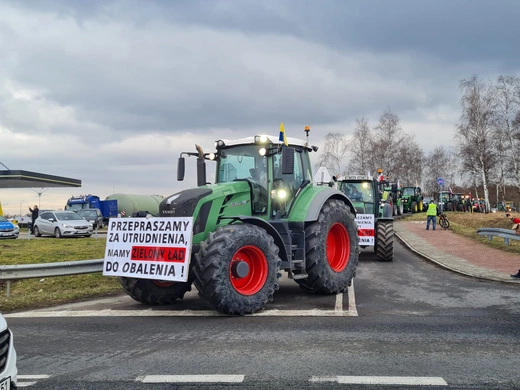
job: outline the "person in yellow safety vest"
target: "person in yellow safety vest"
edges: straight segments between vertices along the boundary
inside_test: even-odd
[[[437,211],[437,207],[434,201],[431,201],[428,206],[427,213],[427,221],[426,230],[429,230],[430,224],[431,221],[433,225],[433,230],[436,230],[436,221]]]

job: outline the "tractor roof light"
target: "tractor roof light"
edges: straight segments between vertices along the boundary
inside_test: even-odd
[[[259,151],[260,156],[265,156],[267,152],[266,148],[260,148]]]
[[[212,161],[216,159],[216,157],[215,153],[207,153],[206,155],[207,159],[212,160]]]
[[[219,140],[215,142],[215,147],[218,148],[216,149],[221,148],[225,146],[225,142],[223,140]]]
[[[264,144],[268,142],[269,140],[267,136],[268,135],[256,135],[254,138],[254,142]]]

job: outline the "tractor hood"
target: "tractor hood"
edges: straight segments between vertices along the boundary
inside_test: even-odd
[[[159,209],[159,215],[162,217],[186,217],[193,216],[193,214],[197,205],[201,199],[209,195],[213,192],[212,189],[205,187],[199,187],[197,188],[187,189],[172,195],[161,202]]]

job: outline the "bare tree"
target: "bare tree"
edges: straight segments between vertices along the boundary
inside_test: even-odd
[[[323,151],[319,156],[316,168],[323,166],[326,167],[330,174],[338,176],[345,174],[346,170],[348,146],[348,141],[346,135],[339,133],[328,133],[326,136]]]
[[[520,79],[515,76],[501,76],[497,77],[497,82],[494,89],[494,98],[495,104],[493,125],[494,126],[496,146],[498,155],[497,170],[497,201],[499,200],[498,187],[502,188],[502,196],[501,200],[505,200],[505,181],[508,177],[514,180],[515,184],[520,192],[520,164],[518,150],[520,150],[519,128],[516,125],[515,119],[520,115]]]
[[[424,192],[434,195],[441,189],[436,181],[440,178],[445,178],[447,173],[454,170],[455,163],[454,162],[454,155],[443,146],[439,146],[429,153],[425,159],[425,164],[424,177],[422,182]]]
[[[349,171],[353,174],[366,174],[370,171],[371,163],[370,159],[371,155],[370,150],[371,152],[372,134],[367,120],[364,116],[360,119],[356,119],[356,125],[351,143],[350,144],[349,149],[352,153],[349,163]]]
[[[389,107],[380,117],[378,125],[374,128],[374,132],[371,150],[371,154],[372,168],[376,170],[380,168],[384,171],[385,175],[389,177],[392,181],[393,178],[398,179],[397,175],[399,168],[402,163],[398,157],[401,153],[402,146],[405,145],[406,137],[401,127],[398,115],[392,112]]]
[[[400,151],[398,153],[395,157],[398,163],[398,164],[393,167],[395,182],[398,178],[401,184],[407,186],[415,186],[416,183],[421,183],[422,180],[423,168],[424,153],[416,141],[413,135],[404,139],[399,146]]]
[[[462,112],[455,138],[458,148],[458,154],[461,160],[463,169],[468,173],[479,176],[484,190],[484,196],[487,210],[489,210],[489,202],[488,179],[490,172],[494,167],[496,163],[496,151],[493,136],[493,97],[492,90],[489,84],[484,82],[474,76],[468,80],[462,80],[460,83],[460,89],[464,92],[461,101]]]

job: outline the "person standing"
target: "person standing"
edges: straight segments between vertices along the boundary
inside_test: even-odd
[[[436,225],[437,207],[435,203],[435,201],[433,201],[429,203],[427,211],[427,223],[426,230],[429,230],[430,224],[431,221],[432,223],[433,230],[436,230]]]
[[[33,205],[35,206],[33,208],[29,207],[29,211],[31,212],[31,217],[32,221],[31,226],[31,233],[34,233],[34,226],[35,222],[39,215],[39,209],[37,205]]]

